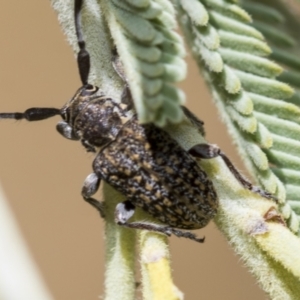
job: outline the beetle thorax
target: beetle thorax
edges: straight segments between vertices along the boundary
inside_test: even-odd
[[[65,120],[83,141],[94,147],[102,147],[115,139],[119,131],[126,122],[134,115],[128,110],[127,105],[119,103],[112,99],[106,96],[90,95],[86,95],[80,90],[65,106],[63,109],[63,117]]]

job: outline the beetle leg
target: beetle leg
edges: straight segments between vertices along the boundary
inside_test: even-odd
[[[177,229],[172,228],[168,228],[170,232],[171,233],[178,237],[182,237],[190,239],[200,243],[204,243],[205,239],[205,237],[201,238],[199,238],[194,234],[188,231],[185,232]]]
[[[185,115],[190,121],[193,125],[197,127],[197,128],[203,137],[204,135],[205,137],[204,122],[201,120],[195,115],[186,107],[185,106],[181,106],[182,109]]]
[[[81,141],[82,144],[85,148],[87,152],[97,153],[96,152],[95,146],[94,148],[87,140],[83,139]]]
[[[125,83],[124,89],[123,89],[121,97],[121,103],[123,103],[127,105],[129,110],[133,108],[133,102],[131,93],[123,67],[123,65],[117,52],[116,48],[113,49],[112,58],[112,63],[113,67],[119,76]]]
[[[118,54],[116,47],[115,46],[112,52],[112,63],[113,67],[121,79],[125,82],[127,82],[127,78],[126,78],[124,70],[123,65]]]
[[[251,191],[260,195],[265,198],[270,199],[274,199],[272,200],[278,201],[278,200],[275,196],[268,192],[257,186],[255,186],[242,175],[236,168],[227,156],[221,150],[217,145],[209,144],[199,144],[194,146],[188,151],[191,155],[195,157],[207,159],[214,158],[220,156],[223,160],[231,172],[235,177],[241,184],[243,187]]]
[[[60,121],[56,126],[57,131],[64,137],[71,140],[78,140],[81,138],[78,135],[68,123],[64,121]]]
[[[208,144],[202,143],[203,144],[198,144],[189,149],[188,152],[193,156],[198,158],[209,159],[221,156],[221,152],[222,153],[220,149],[217,145],[212,144]]]
[[[128,109],[129,110],[133,109],[133,102],[131,92],[129,87],[127,83],[126,83],[122,92],[121,98],[121,102],[127,105]]]
[[[115,221],[118,225],[127,226],[129,223],[126,222],[133,216],[133,215],[135,211],[135,207],[130,201],[126,200],[126,201],[120,203],[116,206],[115,213]],[[133,224],[132,222],[131,224]],[[127,225],[125,225],[126,223]]]
[[[87,176],[87,177],[84,182],[84,184],[82,188],[82,192],[81,192],[84,199],[86,201],[91,205],[98,210],[102,218],[105,218],[104,207],[104,203],[97,200],[91,197],[93,195],[96,193],[99,187],[101,180],[97,174],[93,173],[92,173]]]
[[[57,131],[64,137],[71,140],[80,140],[80,137],[68,123],[64,121],[60,121],[56,126]],[[95,153],[96,151],[96,149],[88,143],[88,141],[84,139],[81,139],[81,142],[87,151],[87,152],[91,152]]]
[[[182,237],[191,239],[198,242],[204,242],[204,238],[199,238],[195,235],[190,232],[186,232],[173,228],[166,226],[153,223],[141,222],[133,222],[129,223],[127,222],[133,215],[135,211],[135,207],[129,200],[122,202],[117,205],[115,211],[115,221],[118,225],[123,226],[129,228],[144,230],[152,231],[162,233],[170,237],[172,233],[178,237]]]

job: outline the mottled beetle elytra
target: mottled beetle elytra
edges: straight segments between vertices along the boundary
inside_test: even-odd
[[[199,238],[194,234],[185,230],[190,230],[202,228],[215,216],[218,208],[218,197],[212,182],[204,171],[196,162],[195,158],[211,159],[220,156],[238,181],[247,189],[269,199],[277,199],[269,193],[253,185],[241,175],[228,158],[216,145],[200,144],[193,146],[189,151],[185,151],[166,131],[151,124],[140,125],[134,109],[129,87],[116,50],[112,51],[112,63],[119,76],[124,80],[125,84],[120,103],[102,93],[98,87],[87,82],[90,69],[90,56],[86,48],[81,29],[81,14],[82,0],[75,0],[75,26],[79,49],[77,60],[82,85],[71,99],[61,109],[51,108],[30,108],[22,113],[0,113],[0,119],[9,119],[33,121],[40,121],[58,115],[63,118],[57,125],[57,131],[64,137],[71,140],[79,140],[88,152],[95,152],[96,156],[93,163],[93,172],[87,176],[82,189],[82,195],[85,200],[99,211],[100,215],[105,219],[105,204],[93,198],[99,187],[101,180],[105,181],[121,193],[126,196],[127,200],[117,205],[115,211],[115,220],[117,224],[130,228],[143,229],[191,239],[198,242],[203,242],[205,238]],[[128,222],[134,213],[136,207],[140,207],[165,225],[143,222]],[[193,115],[187,108],[183,107],[183,112],[189,120],[203,132],[203,122]]]

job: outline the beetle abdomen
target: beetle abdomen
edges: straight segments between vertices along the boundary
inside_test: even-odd
[[[114,141],[100,151],[95,160],[93,165],[95,173],[123,194],[135,205],[140,207],[167,225],[178,228],[193,229],[204,227],[215,214],[218,206],[218,199],[214,187],[204,171],[200,168],[196,162],[182,147],[163,130],[152,125],[140,125],[134,116],[130,121],[125,124]]]

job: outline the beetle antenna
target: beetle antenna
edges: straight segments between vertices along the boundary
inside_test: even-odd
[[[88,84],[88,79],[90,68],[90,56],[88,52],[85,47],[85,42],[83,38],[82,30],[81,25],[81,13],[83,0],[75,0],[74,12],[75,26],[75,27],[77,38],[79,49],[80,49],[77,56],[77,60],[79,71],[80,76],[83,86]]]
[[[78,65],[80,76],[83,86],[88,85],[88,78],[90,67],[90,56],[88,52],[85,47],[85,41],[83,40],[83,36],[81,28],[81,12],[83,0],[75,0],[74,13],[76,34],[78,42],[79,50],[77,58]],[[24,119],[28,121],[38,121],[46,119],[52,117],[56,115],[61,115],[61,110],[54,108],[30,108],[24,112],[4,113],[0,113],[0,119],[12,119],[19,120]]]
[[[26,112],[20,113],[22,112],[6,113],[0,113],[0,119],[13,119],[18,120],[25,119],[28,121],[38,121],[46,119],[52,117],[56,115],[60,115],[60,109],[52,108],[30,108],[25,111]]]

